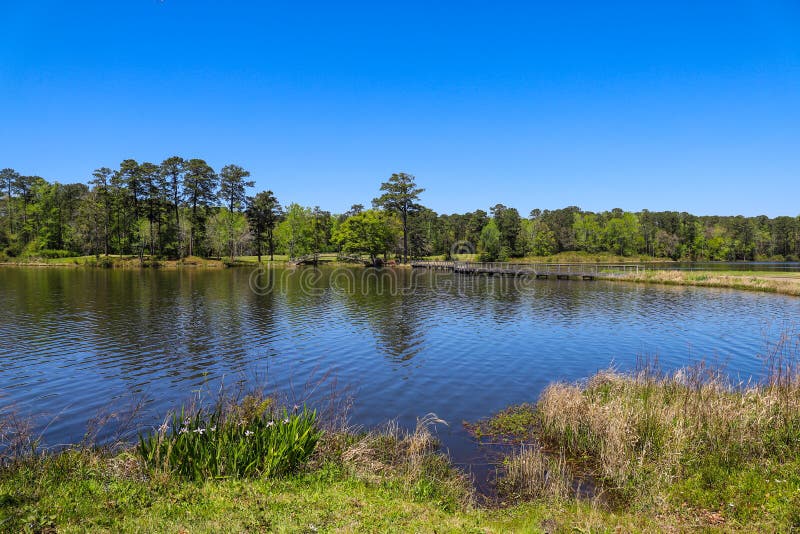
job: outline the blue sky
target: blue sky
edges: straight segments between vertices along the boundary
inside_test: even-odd
[[[0,166],[65,182],[87,180],[94,167],[115,166],[124,158],[158,162],[171,155],[205,158],[215,169],[232,162],[250,169],[259,189],[271,188],[280,199],[342,212],[353,203],[368,204],[391,172],[411,172],[425,189],[423,203],[440,212],[461,212],[503,203],[527,214],[531,208],[552,209],[574,204],[591,211],[615,208],[688,211],[699,214],[800,215],[800,2],[664,2],[659,6],[638,2],[211,2],[166,0],[45,2],[0,0]]]

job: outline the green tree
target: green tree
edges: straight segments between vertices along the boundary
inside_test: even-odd
[[[219,192],[219,197],[227,207],[230,212],[235,212],[240,211],[245,206],[246,200],[246,188],[254,187],[254,182],[244,179],[250,176],[250,172],[237,165],[230,164],[223,167],[219,174],[220,187]]]
[[[521,227],[521,219],[518,212],[515,208],[509,208],[501,204],[497,204],[490,209],[500,235],[501,246],[505,249],[504,256],[519,255],[517,244],[517,239],[519,235]]]
[[[126,159],[121,162],[118,172],[118,178],[120,182],[126,189],[131,203],[133,219],[138,221],[139,215],[139,204],[143,194],[141,179],[140,167],[137,161],[133,159]]]
[[[638,241],[641,237],[638,219],[635,214],[629,212],[625,212],[608,220],[605,226],[605,242],[608,250],[624,256],[628,256],[636,253]]]
[[[425,190],[416,186],[415,176],[404,173],[396,173],[391,175],[388,181],[381,184],[380,190],[384,192],[381,196],[373,200],[373,205],[399,215],[402,224],[403,244],[403,263],[407,262],[408,252],[408,240],[409,216],[416,212],[420,207],[418,203],[419,195]]]
[[[271,261],[274,261],[275,229],[282,216],[282,209],[278,201],[272,191],[264,191],[257,194],[248,200],[248,204],[246,212],[252,231],[256,247],[259,263],[261,262],[262,252],[262,246],[266,242]]]
[[[14,232],[13,195],[20,175],[12,168],[5,168],[0,171],[0,185],[6,194],[5,200],[8,234],[10,237]]]
[[[85,254],[99,254],[102,250],[107,256],[109,247],[108,236],[109,218],[107,208],[107,199],[102,198],[102,187],[96,186],[82,197],[73,222],[77,241],[74,248]]]
[[[531,253],[537,256],[548,256],[556,253],[558,249],[557,239],[554,233],[545,222],[538,219],[532,221],[532,240]]]
[[[397,238],[397,229],[391,217],[385,212],[374,209],[363,211],[351,216],[336,228],[332,237],[333,242],[339,246],[344,253],[369,254],[372,263],[376,266],[379,255],[384,255],[391,249]]]
[[[575,238],[573,228],[575,213],[581,213],[581,209],[576,206],[569,206],[564,208],[555,210],[544,210],[535,218],[545,223],[555,236],[557,241],[557,248],[556,252],[575,249]]]
[[[574,213],[573,229],[576,249],[592,253],[600,251],[603,246],[603,236],[604,230],[600,220],[594,213]]]
[[[105,256],[109,256],[109,251],[112,215],[112,201],[110,187],[110,183],[113,172],[110,168],[102,167],[95,170],[92,174],[94,179],[89,182],[94,188],[91,198],[87,198],[87,201],[92,207],[85,215],[91,214],[93,232],[90,232],[94,239],[99,239],[102,243],[103,252]],[[100,218],[102,222],[98,225],[96,216],[97,212],[101,213]]]
[[[165,195],[166,191],[165,181],[160,166],[147,162],[143,162],[139,167],[139,176],[145,209],[144,213],[149,225],[149,235],[147,241],[150,251],[151,256],[155,254],[157,246],[160,248],[160,231],[163,211],[166,201]]]
[[[481,261],[491,262],[506,259],[502,257],[503,249],[500,232],[494,219],[491,219],[484,227],[481,232],[479,244],[480,255]]]
[[[161,162],[160,169],[167,196],[169,199],[170,207],[174,220],[174,235],[177,242],[177,252],[180,257],[182,249],[181,234],[180,208],[183,198],[182,186],[185,172],[185,160],[177,156],[173,156]]]
[[[323,251],[328,248],[331,240],[332,220],[330,212],[322,210],[316,205],[312,211],[312,250],[315,254]]]
[[[243,213],[230,211],[225,206],[216,211],[209,219],[207,227],[206,237],[209,249],[215,252],[219,257],[223,257],[226,251],[232,263],[240,252],[252,239],[247,219]]]
[[[217,176],[212,168],[202,159],[192,159],[186,162],[183,186],[184,192],[190,211],[189,256],[194,255],[195,242],[203,234],[207,208],[213,204],[216,199]]]
[[[313,244],[312,215],[310,209],[303,207],[296,203],[291,203],[287,208],[282,222],[278,225],[277,234],[280,241],[291,259],[307,254],[311,251]]]

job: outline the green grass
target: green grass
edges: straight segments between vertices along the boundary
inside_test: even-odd
[[[258,257],[254,255],[249,256],[237,256],[237,262],[250,263],[254,263],[254,264],[258,262]],[[275,263],[288,261],[289,259],[288,255],[282,254],[274,254],[274,261]],[[261,259],[262,263],[267,263],[271,262],[269,254],[263,254]]]
[[[259,432],[268,445],[244,452],[242,466],[274,454],[281,444],[294,444],[315,424],[308,413],[308,425],[282,423],[287,432],[273,435],[276,413],[291,421],[292,415],[275,409],[270,399],[252,395],[219,411],[183,413],[149,439],[170,444],[174,458],[157,460],[141,447],[113,453],[84,446],[53,454],[26,453],[0,459],[0,532],[212,532],[216,531],[337,532],[588,532],[694,530],[729,532],[786,531],[800,529],[800,362],[791,352],[796,334],[783,335],[766,365],[773,371],[767,384],[733,386],[719,372],[700,365],[667,376],[650,367],[633,375],[604,371],[579,384],[551,383],[535,403],[508,408],[470,427],[489,442],[504,441],[503,450],[512,450],[497,466],[496,500],[481,501],[474,493],[468,476],[456,469],[438,449],[431,427],[440,422],[433,414],[419,420],[415,431],[403,431],[395,424],[363,434],[330,428],[284,468],[271,469],[256,464],[246,469],[208,467],[207,459],[235,457]],[[208,430],[211,424],[222,430],[228,423],[227,438],[218,443]],[[575,490],[576,481],[590,481],[591,494],[580,496]],[[14,434],[0,425],[3,440]]]
[[[539,422],[539,418],[534,405],[526,404],[511,406],[499,412],[486,420],[475,423],[465,423],[466,428],[479,440],[488,440],[504,442],[523,442],[533,439],[536,427]]]
[[[586,502],[547,502],[527,503],[505,508],[486,508],[470,505],[452,509],[424,490],[424,484],[411,484],[397,475],[386,474],[376,481],[358,474],[344,464],[327,463],[306,472],[286,477],[234,480],[190,481],[167,477],[159,478],[141,477],[133,467],[135,459],[129,454],[106,458],[90,452],[71,452],[43,461],[30,461],[0,474],[0,530],[10,532],[246,532],[543,532],[546,528],[563,532],[612,530],[618,526],[626,531],[641,529],[657,532],[660,523],[649,518],[600,510]]]
[[[146,436],[140,436],[136,451],[146,467],[152,470],[160,469],[190,479],[267,476],[296,471],[311,455],[322,433],[317,427],[316,413],[305,410],[292,413],[271,409],[271,399],[266,399],[249,414],[240,409],[228,411],[219,406],[210,411],[181,412],[172,416],[171,424],[165,424],[158,430]]]
[[[624,256],[608,253],[592,253],[577,251],[568,251],[546,256],[528,256],[520,258],[510,258],[506,261],[513,263],[637,263],[657,261],[662,262],[666,262],[673,261],[668,258],[654,258],[644,255]],[[480,261],[480,254],[458,254],[454,259],[461,261]],[[433,256],[428,259],[435,260],[441,260],[443,256]]]

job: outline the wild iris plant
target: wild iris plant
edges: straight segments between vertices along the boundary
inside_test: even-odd
[[[140,435],[137,452],[150,470],[161,468],[189,479],[272,476],[295,470],[309,458],[322,434],[318,428],[316,412],[306,410],[290,413],[284,408],[280,414],[269,407],[269,402],[264,402],[261,410],[248,413],[244,410],[225,411],[219,406],[208,412],[200,410],[188,413],[182,408],[180,415],[172,415],[171,424],[166,423],[154,433],[147,436]]]

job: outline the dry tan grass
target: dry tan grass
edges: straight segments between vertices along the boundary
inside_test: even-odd
[[[800,422],[800,384],[795,380],[733,388],[719,374],[702,367],[679,371],[671,376],[623,375],[610,371],[598,373],[584,385],[553,384],[544,391],[537,406],[541,417],[543,439],[555,446],[562,447],[572,456],[594,460],[596,472],[606,481],[621,486],[636,478],[645,464],[661,482],[667,482],[680,473],[682,459],[700,455],[716,454],[725,456],[736,455],[757,459],[774,453],[785,433],[788,447]]]
[[[713,287],[770,292],[795,296],[800,296],[800,278],[762,275],[752,275],[745,273],[741,275],[716,274],[712,271],[647,271],[639,273],[634,273],[606,278],[612,280],[671,285],[681,285],[703,287]]]
[[[571,478],[563,455],[547,455],[537,446],[523,446],[504,460],[503,467],[503,474],[498,480],[498,491],[502,495],[518,499],[539,499],[543,498],[560,499],[566,498],[572,493],[571,484]]]
[[[418,486],[425,481],[435,484],[439,491],[446,493],[449,499],[466,505],[475,501],[472,486],[467,476],[453,467],[447,457],[438,452],[438,441],[430,429],[438,424],[447,424],[433,414],[418,418],[414,432],[403,429],[394,421],[388,423],[381,428],[362,435],[341,447],[341,461],[351,474],[361,479],[376,483],[392,479],[404,485],[409,493],[413,494]]]

